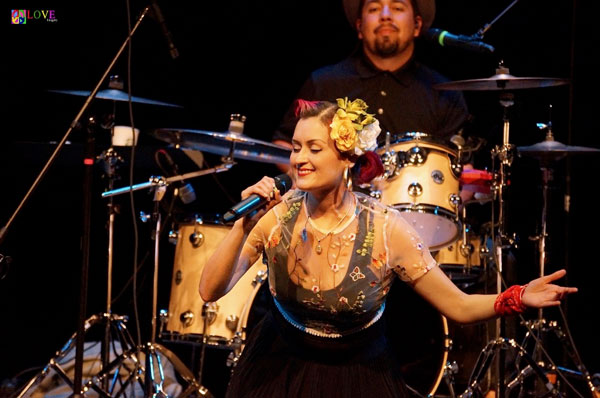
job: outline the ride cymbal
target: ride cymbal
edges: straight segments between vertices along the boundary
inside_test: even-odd
[[[508,68],[498,68],[496,74],[488,78],[475,79],[456,81],[452,81],[438,84],[433,87],[439,90],[484,91],[495,91],[504,90],[508,91],[518,89],[540,88],[564,85],[569,83],[569,79],[538,77],[516,77],[510,74]]]
[[[517,147],[518,153],[543,160],[557,160],[568,155],[592,154],[596,154],[600,153],[600,149],[580,146],[569,146],[553,140],[547,140],[528,146],[523,146]]]
[[[234,158],[267,163],[288,164],[291,149],[275,144],[254,139],[238,133],[226,132],[221,133],[201,130],[160,128],[153,131],[152,135],[161,140],[172,144],[179,147],[183,147],[225,156],[232,154]]]

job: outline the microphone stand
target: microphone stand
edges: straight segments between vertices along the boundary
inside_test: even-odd
[[[88,130],[87,142],[84,157],[85,170],[84,174],[83,223],[81,285],[79,315],[76,342],[75,369],[73,387],[73,397],[77,398],[82,396],[82,374],[85,322],[85,315],[87,303],[87,284],[89,264],[90,217],[91,211],[91,193],[92,167],[94,163],[93,147],[94,141],[91,131]],[[126,47],[148,11],[150,7],[145,7],[133,28],[121,46],[85,102],[40,173],[6,224],[0,231],[0,244],[5,238],[8,230],[27,201],[38,186],[61,151],[73,130],[80,126],[80,120],[85,113],[120,56]]]
[[[515,0],[510,4],[497,16],[489,23],[485,24],[479,31],[471,36],[474,40],[482,40],[484,36],[485,33],[490,29],[492,25],[496,22],[511,8],[520,0]]]

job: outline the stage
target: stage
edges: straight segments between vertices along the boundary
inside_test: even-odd
[[[158,2],[178,56],[174,59],[158,20],[146,15],[133,37],[131,51],[125,49],[109,73],[138,99],[131,104],[108,94],[93,100],[75,126],[75,119],[92,91],[127,37],[127,4],[56,2],[43,7],[54,12],[54,19],[34,18],[19,26],[6,19],[4,37],[8,69],[3,75],[6,126],[0,140],[0,174],[4,186],[0,201],[1,243],[0,308],[4,317],[0,334],[0,396],[11,396],[53,359],[79,327],[82,290],[86,298],[86,318],[107,311],[107,287],[111,286],[111,312],[128,318],[127,327],[136,344],[153,340],[165,346],[197,377],[200,338],[173,335],[174,328],[162,323],[157,311],[177,307],[172,295],[176,270],[188,266],[183,252],[191,244],[181,235],[169,236],[171,231],[188,231],[201,220],[208,242],[222,239],[215,221],[240,199],[240,192],[263,176],[281,173],[266,154],[235,155],[224,161],[222,141],[207,145],[206,133],[225,133],[230,127],[231,115],[243,115],[243,134],[269,153],[282,153],[268,146],[272,134],[306,76],[316,68],[339,61],[357,45],[356,34],[347,23],[339,0],[217,3]],[[508,113],[511,146],[524,148],[544,141],[547,131],[535,125],[551,123],[554,140],[571,147],[600,148],[597,120],[598,39],[592,35],[595,15],[590,4],[543,1],[519,2],[490,27],[482,40],[496,48],[493,54],[480,54],[421,41],[416,56],[454,81],[490,78],[501,63],[516,77],[567,79],[569,83],[547,87],[533,83],[511,90],[515,100]],[[504,252],[503,274],[510,283],[523,283],[540,275],[539,245],[542,223],[544,177],[548,177],[544,273],[564,268],[569,272],[561,284],[580,288],[560,308],[545,311],[542,317],[570,336],[585,368],[591,375],[600,373],[600,351],[596,326],[600,297],[596,290],[600,271],[596,256],[600,219],[597,196],[600,154],[567,149],[545,164],[525,150],[516,153],[507,169],[505,230],[514,240]],[[466,132],[484,143],[474,154],[476,168],[498,172],[492,153],[503,145],[503,111],[498,90],[464,91],[472,118]],[[489,23],[510,3],[462,1],[438,3],[433,27],[468,36]],[[479,354],[494,336],[494,323],[461,327],[450,322],[448,333],[454,343],[447,356],[461,368],[457,376],[463,388]],[[147,183],[152,176],[169,177],[156,161],[159,151],[167,152],[181,174],[227,165],[224,169],[171,184],[182,189],[189,183],[197,198],[188,203],[174,196],[171,186],[159,202],[149,187],[104,198],[101,193],[125,186]],[[391,303],[386,315],[394,331],[394,321],[413,324],[413,334],[399,336],[400,344],[416,337],[416,357],[441,354],[445,349],[438,314],[415,315],[404,312]],[[496,250],[486,228],[498,214],[498,198],[467,204],[467,215],[473,226],[472,237],[479,246]],[[229,349],[209,349],[202,384],[217,397],[225,392]],[[111,123],[140,129],[137,147],[118,146],[108,159]],[[268,291],[240,292],[238,303],[251,305],[246,325],[251,328],[268,305]],[[465,288],[475,292],[494,291],[497,277],[480,256],[476,259],[477,281]],[[547,350],[558,366],[580,372],[567,345],[549,338]],[[521,344],[528,329],[515,318],[507,320],[503,337]],[[425,396],[443,366],[435,358],[424,381],[416,381]],[[170,133],[194,130],[197,138],[186,148],[175,148]],[[591,395],[584,382],[574,381],[578,393],[559,383],[569,397]],[[131,4],[131,26],[147,4],[137,2]],[[200,306],[197,290],[178,292]],[[27,200],[22,202],[45,166],[47,171]],[[81,270],[89,259],[87,286],[82,285]],[[534,310],[524,314],[524,320],[535,321],[541,315]],[[109,253],[110,212],[113,216],[113,247]],[[85,221],[85,194],[89,194],[89,229]],[[112,279],[107,283],[108,260],[112,257]],[[161,214],[160,235],[156,235],[156,215]],[[442,380],[437,394],[450,394]],[[34,12],[40,6],[14,4]],[[145,223],[140,218],[140,211],[149,216]],[[110,89],[106,79],[99,90]],[[158,286],[153,290],[156,269]],[[151,329],[154,314],[157,328]]]

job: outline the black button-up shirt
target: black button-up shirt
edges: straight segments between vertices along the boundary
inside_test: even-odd
[[[465,100],[461,92],[436,90],[431,86],[449,80],[437,72],[413,60],[395,72],[379,71],[360,51],[337,64],[324,67],[313,72],[299,91],[297,98],[308,100],[326,100],[334,102],[338,98],[348,97],[351,101],[357,98],[363,99],[369,107],[367,111],[374,114],[379,121],[382,129],[381,140],[385,137],[384,133],[389,131],[392,135],[399,136],[407,132],[421,132],[445,139],[458,132],[469,117]],[[290,141],[297,121],[294,112],[295,103],[291,105],[273,138]]]

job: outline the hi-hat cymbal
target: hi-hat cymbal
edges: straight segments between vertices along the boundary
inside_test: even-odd
[[[125,102],[129,101],[128,93],[120,90],[114,89],[107,89],[105,90],[101,90],[97,92],[95,98]],[[133,96],[132,95],[131,101],[135,103],[140,103],[153,105],[173,107],[182,108],[182,106],[154,100]],[[90,91],[72,90],[47,90],[51,92],[71,95],[88,97],[91,93]]]
[[[600,149],[588,147],[576,146],[569,146],[553,140],[546,140],[530,146],[526,146],[516,147],[519,153],[542,160],[557,160],[568,155],[592,154],[596,154],[600,153]]]
[[[228,156],[231,151],[234,158],[261,162],[266,163],[276,163],[285,164],[289,163],[289,158],[291,149],[275,144],[254,139],[237,133],[227,132],[222,133],[216,132],[198,130],[182,129],[170,129],[162,128],[154,130],[153,135],[159,139],[177,146],[207,152],[224,156]]]
[[[499,73],[488,78],[474,79],[458,81],[452,81],[438,84],[433,87],[439,90],[457,90],[466,91],[470,90],[477,91],[495,91],[504,90],[508,91],[518,89],[540,88],[569,84],[569,79],[537,77],[516,77],[507,73]]]

